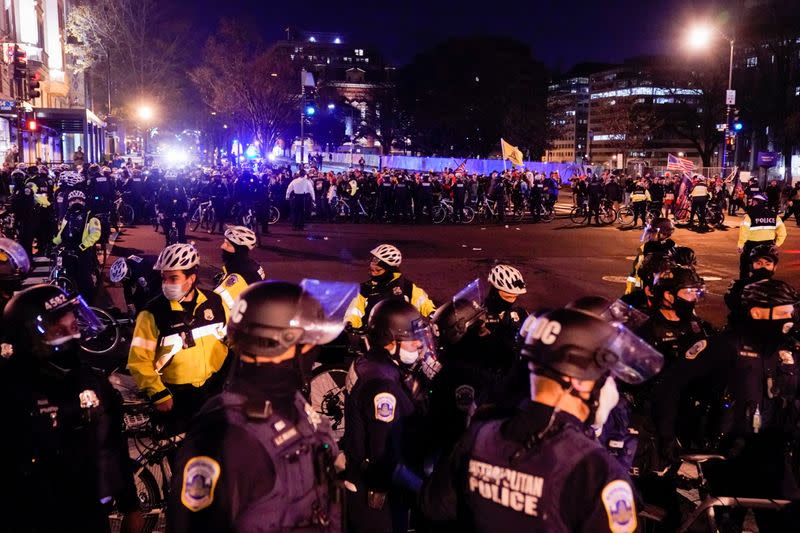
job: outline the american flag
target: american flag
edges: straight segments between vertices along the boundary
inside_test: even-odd
[[[668,154],[667,169],[672,170],[686,172],[690,172],[694,170],[695,164],[691,160],[683,158],[678,157],[672,154]]]
[[[454,174],[464,173],[466,168],[467,159],[464,159],[462,163],[454,170]]]

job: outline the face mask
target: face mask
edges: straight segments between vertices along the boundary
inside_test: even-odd
[[[610,413],[617,404],[619,400],[619,393],[614,379],[610,376],[608,376],[600,392],[597,410],[596,411],[593,426],[597,434],[599,435]]]
[[[675,301],[673,302],[672,307],[676,314],[682,320],[688,320],[692,318],[694,314],[694,310],[697,302],[686,300],[680,297],[676,297]]]
[[[418,361],[419,357],[419,351],[415,350],[410,351],[403,349],[401,345],[398,345],[397,355],[401,363],[408,366],[412,365]]]
[[[162,292],[168,300],[173,301],[180,302],[185,296],[189,291],[183,289],[183,284],[170,284],[162,283]]]
[[[389,282],[393,276],[393,272],[387,269],[383,274],[376,276],[371,276],[372,280],[377,283],[382,284]]]
[[[298,390],[302,389],[303,383],[295,361],[291,359],[277,364],[268,363],[256,364],[241,363],[236,370],[235,381],[241,383],[246,392],[252,391],[254,397],[277,402],[286,401],[293,398]],[[313,359],[300,356],[309,360],[313,362]]]
[[[222,259],[223,263],[227,263],[233,260],[236,256],[235,252],[230,252],[226,250],[222,250]]]
[[[774,271],[762,267],[752,270],[751,275],[751,279],[754,282],[769,279],[774,275]]]
[[[490,314],[498,314],[504,311],[510,310],[513,304],[503,299],[499,294],[496,289],[492,289],[486,298],[485,302],[485,306]]]
[[[752,319],[749,321],[751,325],[748,329],[758,337],[763,339],[778,340],[780,337],[789,333],[794,325],[793,319],[775,320],[756,320]]]

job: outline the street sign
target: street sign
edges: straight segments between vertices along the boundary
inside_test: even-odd
[[[2,99],[4,100],[0,100],[0,111],[14,111],[16,108],[16,102],[13,100],[6,100]]]
[[[734,90],[727,90],[726,93],[726,105],[732,106],[736,104],[736,91]]]
[[[716,127],[718,131],[725,131],[728,129],[728,125],[723,123],[721,124],[717,124]]]

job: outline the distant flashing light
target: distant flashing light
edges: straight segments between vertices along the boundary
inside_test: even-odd
[[[341,40],[339,37],[336,37],[334,40],[334,44],[341,44],[342,41]]]
[[[739,122],[735,122],[737,123],[734,123],[734,130],[737,131],[741,131],[743,128],[743,124]]]
[[[247,157],[252,159],[257,157],[258,156],[258,152],[257,148],[253,145],[251,145],[246,149],[245,153]]]
[[[316,38],[313,36],[312,35],[309,39],[309,42],[316,42]]]
[[[334,110],[336,106],[335,105],[334,103],[329,103],[327,106],[328,110]]]
[[[316,110],[314,106],[307,106],[305,110],[307,116],[312,116],[315,114]]]

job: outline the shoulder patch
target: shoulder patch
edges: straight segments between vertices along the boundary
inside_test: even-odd
[[[601,494],[602,502],[607,513],[609,529],[613,533],[631,533],[635,531],[637,527],[637,519],[633,492],[629,483],[622,480],[614,480],[606,485],[603,489]]]
[[[262,266],[259,266],[257,272],[261,279],[266,279],[266,275],[264,270]]]
[[[238,282],[238,277],[236,274],[232,274],[227,277],[225,284],[228,288],[234,285]]]
[[[212,309],[208,308],[207,307],[204,311],[204,319],[207,321],[212,321],[214,318],[214,314]]]
[[[381,421],[389,423],[393,421],[395,416],[395,410],[397,401],[395,396],[389,393],[379,393],[374,397],[375,419]]]
[[[693,344],[685,353],[685,358],[688,360],[693,360],[706,348],[708,343],[706,339],[702,339]]]
[[[196,512],[208,507],[213,503],[214,491],[221,472],[220,464],[215,460],[206,456],[198,456],[190,459],[184,467],[183,480],[181,491],[181,503],[191,511]]]

